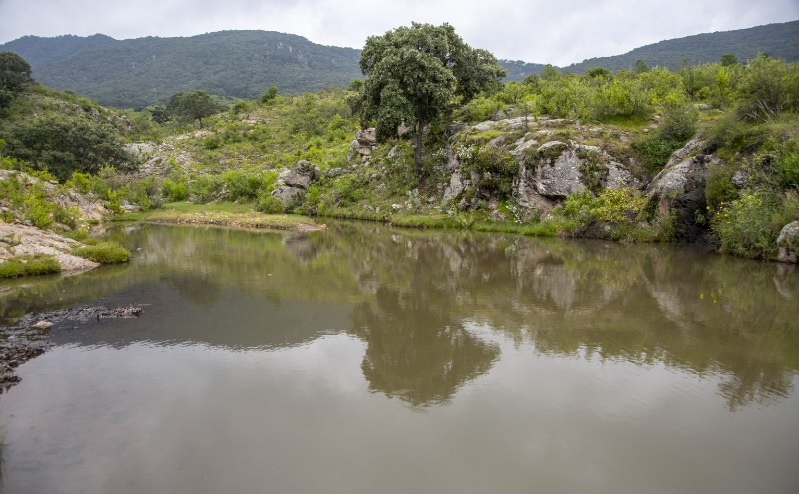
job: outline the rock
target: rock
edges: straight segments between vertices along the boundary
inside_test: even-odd
[[[278,188],[273,191],[271,195],[277,197],[282,200],[285,204],[289,204],[297,200],[301,200],[306,195],[307,191],[306,189],[296,187],[288,186],[284,186]]]
[[[299,160],[291,170],[285,170],[280,173],[278,180],[280,185],[307,190],[312,182],[318,177],[319,173],[318,167],[306,160]]]
[[[631,172],[618,162],[610,161],[607,165],[608,170],[607,175],[602,182],[602,187],[612,189],[633,188],[640,189],[642,185],[640,180],[637,179]]]
[[[356,140],[360,146],[368,146],[370,147],[376,145],[376,128],[369,128],[356,132]]]
[[[342,175],[346,173],[346,170],[342,168],[337,167],[327,170],[325,173],[325,177],[330,178],[334,178]]]
[[[644,193],[648,200],[656,202],[656,216],[668,215],[673,209],[675,213],[675,239],[681,241],[696,241],[706,233],[706,226],[696,222],[696,218],[704,214],[706,209],[705,192],[705,186],[708,164],[713,163],[716,158],[708,156],[690,158],[689,155],[705,146],[698,138],[694,138],[682,148],[674,152],[663,170],[657,174],[647,187]]]
[[[451,174],[450,183],[445,189],[443,197],[444,201],[454,200],[459,197],[470,184],[470,182],[465,175],[458,168]]]
[[[561,199],[571,194],[582,191],[585,187],[582,181],[579,167],[582,162],[574,150],[570,149],[565,143],[558,141],[552,141],[544,144],[538,148],[537,152],[540,156],[535,171],[535,190],[542,196]]]
[[[54,323],[47,321],[41,320],[32,325],[31,327],[37,329],[48,329],[52,327]]]
[[[778,248],[778,261],[782,262],[793,263],[799,262],[799,221],[793,221],[782,228],[776,243]]]
[[[15,256],[41,254],[54,256],[60,262],[62,274],[75,274],[89,270],[100,265],[94,262],[71,254],[72,248],[84,245],[79,242],[59,235],[50,231],[46,231],[30,226],[19,224],[0,223],[0,238],[16,239],[14,244],[0,250],[0,262]]]

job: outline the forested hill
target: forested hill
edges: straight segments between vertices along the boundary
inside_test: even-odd
[[[723,54],[731,53],[740,61],[750,60],[760,53],[765,53],[772,57],[790,62],[799,61],[799,20],[785,23],[773,24],[738,30],[709,33],[668,40],[637,48],[625,54],[611,57],[592,58],[563,68],[580,74],[594,67],[604,67],[613,71],[634,68],[637,60],[641,60],[649,66],[667,67],[675,71],[686,61],[692,65],[719,61]]]
[[[358,63],[361,50],[319,45],[299,36],[268,31],[224,31],[189,37],[165,38],[151,37],[128,40],[117,40],[102,34],[85,37],[68,35],[51,38],[28,36],[0,45],[0,51],[13,51],[30,62],[35,80],[51,87],[70,90],[108,106],[137,108],[164,102],[177,92],[200,89],[219,96],[252,99],[276,85],[281,93],[299,93],[333,86],[346,87],[353,79],[362,77]],[[725,53],[732,53],[742,62],[762,53],[790,62],[799,60],[799,21],[739,30],[703,34],[665,41],[642,47],[622,55],[591,59],[563,68],[578,73],[600,66],[613,70],[633,68],[639,59],[648,65],[679,69],[684,60],[694,64],[717,62]],[[507,80],[519,80],[544,68],[543,64],[500,59],[500,63],[508,72]]]
[[[317,90],[330,86],[346,86],[353,79],[361,76],[358,64],[360,50],[319,45],[299,36],[267,31],[224,31],[190,37],[167,38],[151,37],[128,40],[117,40],[101,34],[88,37],[66,36],[47,38],[28,36],[0,45],[0,51],[12,51],[26,59],[32,67],[34,78],[43,84],[60,89],[68,89],[108,106],[125,107],[141,107],[164,101],[177,92],[200,89],[219,96],[252,99],[276,85],[281,92],[294,93]]]

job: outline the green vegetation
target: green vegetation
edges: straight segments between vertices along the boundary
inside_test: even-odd
[[[65,36],[50,38],[27,36],[2,45],[0,49],[17,53],[29,62],[39,82],[50,86],[74,91],[108,106],[131,108],[142,108],[166,102],[172,95],[181,92],[200,90],[229,99],[255,99],[274,85],[289,95],[322,90],[329,87],[345,87],[360,74],[358,67],[359,50],[319,45],[295,35],[263,31],[223,31],[190,37],[168,38],[151,37],[119,41],[101,34],[87,37]]]
[[[520,82],[498,83],[501,70],[492,55],[467,47],[450,26],[415,25],[369,39],[361,60],[366,78],[351,80],[346,88],[294,95],[261,88],[252,101],[237,100],[226,110],[208,93],[197,89],[174,94],[170,105],[158,111],[122,112],[103,108],[84,98],[29,83],[15,96],[0,118],[2,168],[32,172],[39,180],[28,182],[13,173],[0,182],[5,219],[26,221],[47,228],[60,223],[78,233],[76,212],[58,208],[48,197],[73,190],[100,201],[122,218],[273,228],[302,228],[303,220],[284,213],[370,220],[414,228],[464,228],[535,235],[594,236],[630,241],[668,241],[680,237],[686,213],[725,252],[760,258],[775,257],[774,243],[781,227],[799,216],[796,200],[799,178],[799,65],[763,56],[739,64],[737,54],[716,63],[682,66],[678,72],[641,62],[636,70],[591,69],[586,75],[559,72],[550,66]],[[670,156],[698,133],[702,144],[683,156],[707,170],[705,175],[690,178],[703,185],[704,203],[682,215],[667,210],[680,195],[644,195],[645,185],[665,167]],[[562,160],[564,153],[577,162],[578,183],[568,190],[530,201],[530,181]],[[111,151],[143,138],[134,159],[148,172],[127,173],[130,164]],[[301,160],[312,162],[312,182],[294,188],[293,167]],[[362,123],[376,125],[377,143],[362,136],[352,142]],[[621,170],[634,180],[610,185],[611,178]],[[421,89],[410,83],[422,73],[429,83]],[[71,136],[69,127],[81,130],[82,136]],[[195,96],[202,112],[192,113]],[[53,139],[57,134],[69,138],[63,144]],[[121,213],[139,207],[141,213]]]
[[[75,255],[81,257],[103,264],[114,264],[128,262],[130,256],[130,252],[116,242],[107,241],[75,248],[71,251]]]
[[[32,81],[31,74],[31,68],[27,61],[15,53],[4,51],[0,51],[0,110],[10,105],[14,98],[26,85]]]
[[[357,98],[353,98],[353,105],[362,115],[364,123],[375,122],[377,138],[381,141],[398,136],[400,125],[409,126],[414,137],[416,172],[422,176],[422,139],[425,127],[441,118],[442,114],[448,110],[454,98],[466,103],[485,90],[493,89],[506,74],[489,52],[469,47],[455,32],[454,28],[446,24],[441,26],[413,23],[411,27],[400,27],[381,36],[372,36],[368,38],[360,59],[360,67],[366,78]]]
[[[0,279],[5,279],[36,275],[51,274],[60,272],[61,266],[55,257],[46,255],[19,255],[0,263]]]

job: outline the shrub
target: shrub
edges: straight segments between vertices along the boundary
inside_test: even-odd
[[[285,210],[285,205],[281,199],[268,193],[262,193],[259,197],[259,199],[257,210],[269,214],[282,214]]]
[[[222,175],[222,179],[227,187],[228,191],[228,200],[235,201],[241,199],[249,200],[254,199],[258,196],[258,192],[263,183],[263,178],[260,174],[254,173],[249,173],[237,170],[228,170]]]
[[[189,183],[189,193],[195,203],[204,204],[214,200],[222,187],[222,181],[217,177],[209,175],[198,175]]]
[[[116,242],[101,242],[94,245],[88,245],[81,247],[74,248],[71,252],[75,255],[103,264],[123,263],[128,261],[130,256],[130,252]]]
[[[177,181],[174,181],[167,179],[162,182],[162,194],[168,202],[177,202],[186,200],[188,193],[186,180],[182,178]]]
[[[56,273],[60,272],[61,267],[57,259],[54,256],[37,254],[39,255],[26,255],[16,256],[0,264],[0,279],[5,279],[14,278],[32,275],[39,275]]]
[[[799,202],[795,194],[789,193],[782,197],[760,191],[744,191],[739,199],[723,204],[717,213],[712,218],[712,230],[718,239],[720,251],[753,258],[769,259],[774,257],[776,252],[776,240],[782,227],[791,221],[799,219]]]

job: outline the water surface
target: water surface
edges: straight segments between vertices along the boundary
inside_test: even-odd
[[[136,253],[130,265],[97,270],[80,276],[1,284],[0,317],[83,304],[142,305],[141,318],[58,324],[51,332],[56,348],[18,368],[23,381],[0,398],[0,419],[5,424],[4,481],[6,492],[598,492],[799,492],[799,400],[795,392],[799,362],[799,274],[792,267],[723,257],[689,248],[541,240],[505,235],[397,230],[372,225],[336,224],[324,232],[279,234],[203,227],[133,226],[109,232]]]

